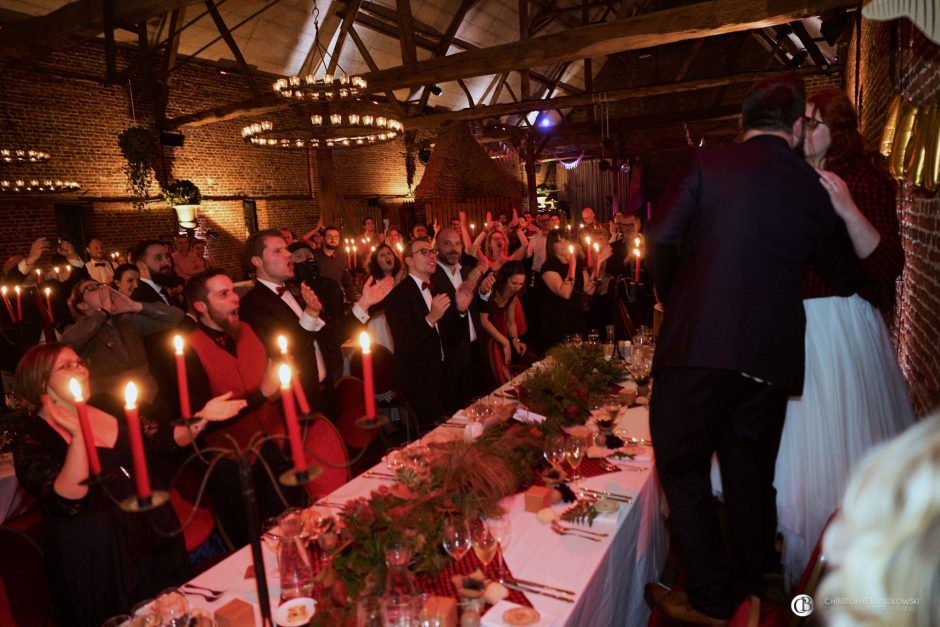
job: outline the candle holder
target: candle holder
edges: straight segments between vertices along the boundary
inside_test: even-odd
[[[143,498],[136,496],[129,497],[120,502],[119,506],[123,511],[131,513],[138,513],[150,511],[162,506],[169,501],[170,495],[168,491],[160,490],[154,490],[149,497]]]
[[[322,472],[322,468],[318,466],[312,465],[303,470],[299,471],[293,469],[283,472],[278,479],[281,484],[287,487],[296,487],[301,486],[317,478]]]
[[[375,416],[362,416],[356,419],[355,423],[356,427],[368,430],[377,429],[389,424],[390,420],[388,416],[377,412]]]

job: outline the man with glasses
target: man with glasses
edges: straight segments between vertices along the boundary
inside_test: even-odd
[[[121,399],[126,381],[132,379],[139,383],[144,400],[151,401],[157,390],[157,385],[151,373],[144,338],[170,330],[180,323],[184,315],[182,310],[162,302],[143,302],[135,301],[106,285],[86,278],[75,285],[68,303],[77,322],[65,330],[61,341],[70,345],[82,359],[88,362],[91,375],[92,393],[106,392]]]
[[[339,252],[341,238],[339,229],[334,226],[327,226],[324,230],[322,247],[314,250],[314,257],[318,263],[319,269],[319,276],[336,282],[342,289],[347,302],[352,303],[357,301],[356,291],[353,279],[348,267],[348,260],[346,255]]]
[[[454,301],[445,293],[437,293],[431,280],[437,269],[438,252],[427,237],[410,241],[403,251],[403,260],[409,275],[393,289],[386,300],[385,312],[395,346],[394,361],[397,388],[413,409],[422,428],[432,428],[446,413],[442,395],[444,347],[453,341],[449,334],[466,332],[452,319],[466,314],[474,296],[474,284],[468,281],[455,294]]]

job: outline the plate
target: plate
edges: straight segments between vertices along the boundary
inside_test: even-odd
[[[314,599],[307,597],[299,597],[287,601],[275,609],[274,618],[277,625],[284,627],[295,627],[308,624],[314,615],[316,603]]]
[[[595,501],[594,506],[595,510],[600,513],[609,513],[617,511],[620,508],[617,502],[604,498],[600,498]]]

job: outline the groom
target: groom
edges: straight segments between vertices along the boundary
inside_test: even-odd
[[[833,286],[849,290],[861,279],[853,274],[852,251],[831,237],[839,221],[815,172],[792,149],[801,132],[805,93],[802,80],[790,74],[755,83],[742,105],[744,134],[742,143],[697,148],[664,193],[648,233],[650,271],[666,311],[654,361],[655,393],[651,399],[650,424],[659,475],[669,503],[687,597],[659,586],[647,586],[653,601],[672,617],[698,624],[723,625],[744,597],[765,593],[764,573],[771,570],[776,521],[773,475],[788,396],[802,392],[805,320],[801,300],[801,279],[810,260]],[[715,451],[719,458],[732,547],[728,563],[709,481],[710,458]]]

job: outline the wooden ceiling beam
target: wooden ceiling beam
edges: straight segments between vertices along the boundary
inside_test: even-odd
[[[219,33],[229,48],[240,71],[247,82],[250,90],[256,96],[261,96],[261,91],[255,80],[254,76],[236,42],[224,20],[218,10],[213,0],[205,0],[205,5]]]
[[[371,71],[377,71],[377,66],[375,62],[361,38],[356,31],[353,25],[350,25],[349,31],[349,35],[353,40],[365,62],[369,67]],[[385,94],[389,103],[401,116],[405,116],[406,112],[404,108],[395,96],[393,90],[386,90]]]
[[[8,60],[29,58],[45,55],[53,51],[68,48],[94,38],[105,32],[104,16],[101,0],[77,0],[47,14],[5,24],[0,32],[0,59]],[[196,3],[200,0],[124,0],[113,3],[113,24],[125,23],[136,24],[170,11]]]
[[[347,5],[345,9],[346,12],[341,24],[334,49],[330,55],[330,60],[327,69],[327,73],[334,74],[338,64],[339,57],[342,51],[346,38],[361,4],[361,0],[351,0]]]
[[[465,18],[470,9],[479,0],[463,0],[460,6],[448,25],[448,27],[441,37],[436,48],[432,52],[432,57],[441,57],[445,56],[449,48]],[[428,101],[430,94],[429,86],[425,86],[419,104],[418,110],[423,111]],[[466,92],[467,88],[466,85],[461,80],[461,86]],[[407,100],[411,100],[415,93],[412,93]]]
[[[853,5],[851,0],[711,0],[687,6],[635,16],[629,20],[602,23],[537,37],[525,42],[516,42],[483,49],[462,52],[442,58],[422,61],[407,69],[400,67],[386,69],[364,77],[375,90],[446,82],[457,79],[541,66],[589,57],[604,56],[620,52],[785,23],[832,9]]]
[[[404,119],[404,125],[407,130],[414,130],[432,128],[452,122],[525,113],[529,112],[592,105],[596,96],[594,93],[574,96],[566,96],[541,100],[522,101],[517,103],[502,103],[449,112],[412,117]],[[780,74],[776,72],[762,72],[760,73],[745,73],[722,77],[642,87],[635,87],[601,92],[607,102],[617,102],[631,99],[667,95],[726,86],[732,84],[749,83]],[[802,75],[820,73],[815,69],[797,72]]]

